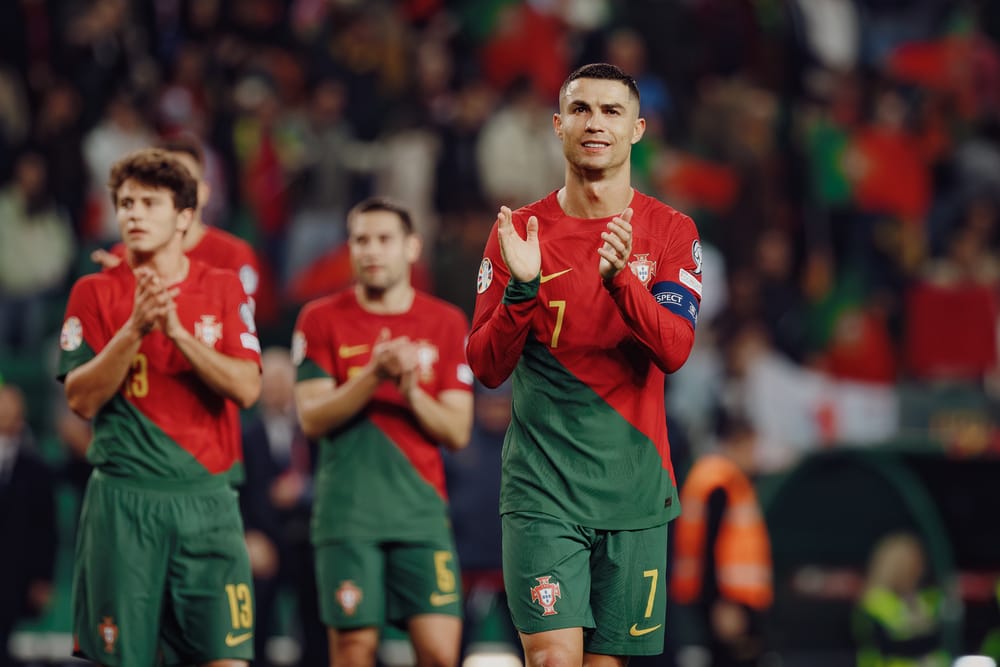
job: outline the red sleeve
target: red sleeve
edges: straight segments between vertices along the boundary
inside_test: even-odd
[[[335,345],[325,336],[318,310],[314,304],[307,304],[302,310],[297,321],[293,335],[293,347],[298,361],[309,360],[330,377],[336,379],[336,372],[335,361],[332,355]]]
[[[676,372],[687,359],[694,342],[694,335],[701,295],[701,260],[700,243],[694,223],[686,216],[676,214],[674,220],[669,221],[672,233],[658,256],[656,282],[648,290],[631,270],[621,270],[611,281],[604,283],[633,336],[648,351],[655,364],[666,373]]]
[[[462,390],[471,391],[473,379],[471,370],[467,362],[465,349],[468,330],[468,324],[463,313],[449,307],[447,320],[448,325],[442,337],[442,344],[441,348],[442,360],[441,366],[443,374],[440,384],[440,391],[455,390]]]
[[[470,366],[477,378],[488,387],[497,387],[510,376],[517,364],[529,332],[537,303],[538,279],[528,283],[513,282],[509,285],[510,275],[501,256],[497,234],[497,226],[495,222],[490,233],[477,279],[477,295],[472,327],[467,346],[467,354]],[[523,223],[515,211],[514,223],[519,233],[524,234]]]
[[[72,288],[67,304],[64,321],[68,321],[73,317],[79,322],[80,328],[79,333],[82,337],[82,341],[96,354],[104,348],[116,332],[110,330],[105,318],[101,317],[99,292],[94,280],[84,276]],[[64,350],[67,345],[63,342]]]
[[[261,360],[261,350],[253,315],[253,310],[238,280],[229,271],[214,271],[211,279],[219,282],[223,304],[223,336],[221,351],[228,356],[241,359],[254,360],[260,368]]]

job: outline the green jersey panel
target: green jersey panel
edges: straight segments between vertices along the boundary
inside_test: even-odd
[[[318,468],[315,486],[317,490],[312,521],[312,539],[315,544],[350,538],[381,540],[417,540],[441,533],[448,534],[447,504],[438,493],[418,472],[399,448],[377,427],[367,419],[359,418],[331,436],[321,439]]]
[[[520,511],[537,512],[565,518],[589,528],[625,530],[642,529],[664,524],[679,514],[677,492],[653,442],[626,420],[592,389],[575,377],[553,357],[546,346],[529,336],[513,376],[512,420],[505,439],[502,456],[504,475],[501,488],[500,514]]]

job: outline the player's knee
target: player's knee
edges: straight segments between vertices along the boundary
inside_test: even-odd
[[[372,641],[367,633],[340,633],[330,647],[330,656],[329,663],[330,667],[374,667],[376,661],[377,641]]]
[[[525,655],[526,667],[579,667],[581,658],[572,651],[566,650],[558,646],[548,646],[546,647],[536,647],[527,649]]]
[[[459,651],[455,648],[443,645],[426,648],[417,652],[417,658],[416,667],[456,667],[459,659]]]

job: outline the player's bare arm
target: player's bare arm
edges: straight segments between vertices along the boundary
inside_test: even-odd
[[[633,212],[632,208],[626,208],[619,216],[615,216],[607,225],[607,231],[601,233],[603,242],[597,251],[600,257],[599,264],[599,271],[602,278],[607,281],[615,277],[625,266],[631,254],[632,248],[632,227],[630,222]]]
[[[467,447],[470,438],[473,419],[473,396],[471,392],[460,390],[445,390],[436,397],[426,392],[417,381],[417,371],[415,360],[413,365],[402,374],[398,382],[399,389],[409,405],[422,429],[434,440],[449,450],[457,451]],[[411,345],[415,359],[416,347]]]
[[[185,328],[177,316],[176,305],[173,300],[174,293],[165,291],[167,298],[167,310],[161,317],[161,326],[165,334],[178,348],[189,362],[200,379],[216,393],[233,401],[243,409],[251,407],[259,396],[261,388],[260,370],[256,361],[231,357],[204,344]]]
[[[122,259],[116,255],[102,248],[93,250],[90,256],[91,261],[92,261],[100,266],[102,270],[108,270],[116,267],[121,264]]]
[[[399,343],[399,339],[389,340],[387,331],[383,331],[373,346],[370,362],[339,386],[333,378],[318,378],[297,382],[294,392],[297,413],[300,426],[307,437],[315,439],[343,425],[367,406],[379,385],[385,379],[397,380],[401,371],[397,366],[398,360],[393,350]]]
[[[86,419],[92,419],[101,407],[119,390],[131,367],[133,360],[141,345],[143,336],[154,328],[163,311],[163,295],[155,275],[150,269],[136,269],[136,287],[132,313],[127,321],[95,357],[68,373],[65,380],[65,390],[69,407],[77,414]]]
[[[537,217],[531,215],[526,226],[526,237],[522,239],[515,228],[512,221],[512,210],[508,207],[502,205],[497,217],[497,227],[498,239],[503,259],[512,277],[518,281],[527,282],[536,278],[540,274],[541,258],[538,237],[538,222]]]

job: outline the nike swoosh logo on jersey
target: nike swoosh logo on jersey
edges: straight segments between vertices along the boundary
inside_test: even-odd
[[[458,601],[458,593],[445,594],[435,593],[430,594],[430,602],[432,606],[437,607],[444,606]]]
[[[251,631],[240,635],[233,635],[232,633],[228,633],[225,638],[225,642],[228,647],[235,647],[247,641],[254,635]]]
[[[370,349],[370,344],[361,344],[359,345],[341,345],[339,348],[338,353],[341,358],[347,358],[357,356],[366,352]]]
[[[649,628],[639,629],[635,623],[629,628],[629,633],[631,636],[638,637],[646,635],[659,629],[662,624],[658,624]]]
[[[572,267],[564,270],[553,273],[548,275],[542,274],[540,276],[540,283],[545,283],[553,279],[572,271]]]

